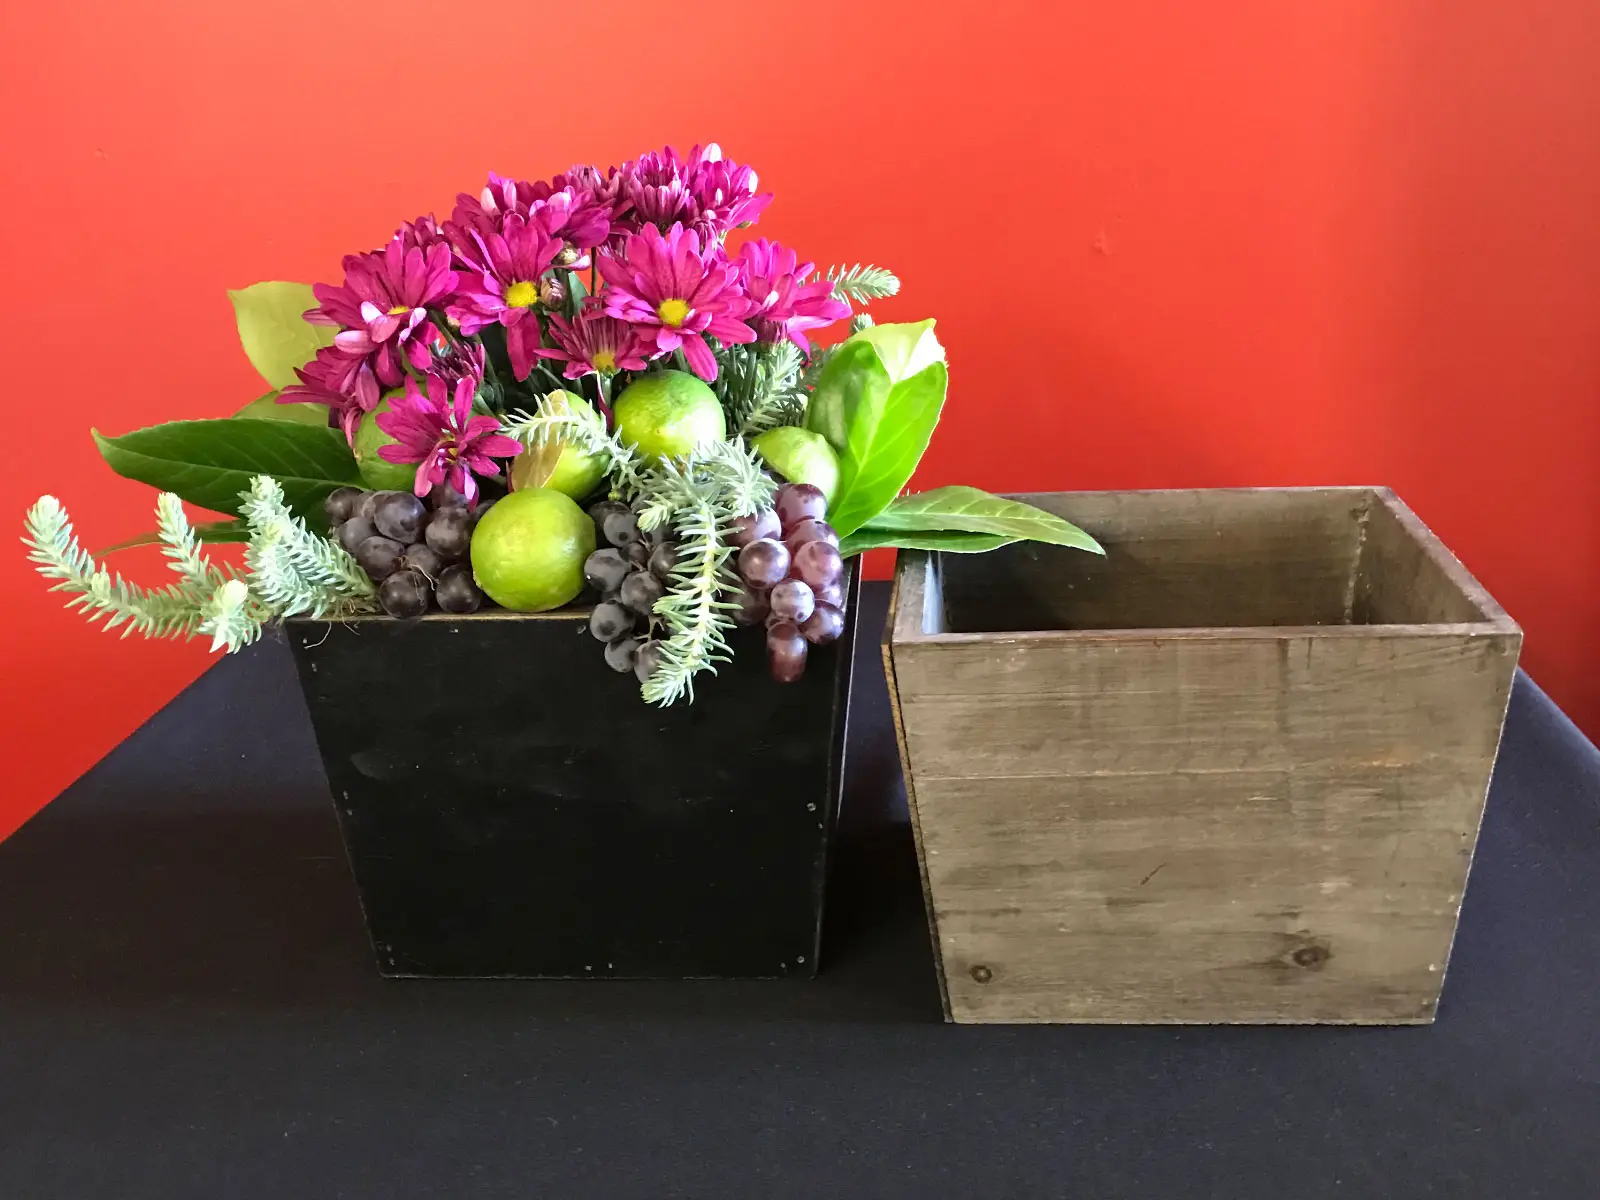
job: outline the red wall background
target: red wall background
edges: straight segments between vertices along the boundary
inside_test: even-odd
[[[1335,4],[1175,0],[808,3],[665,5],[628,0],[464,7],[399,0],[381,3],[62,0],[0,11],[4,253],[5,449],[0,515],[13,523],[43,490],[62,496],[91,546],[150,528],[153,493],[111,476],[92,450],[90,424],[116,433],[168,418],[224,415],[261,390],[237,346],[224,290],[262,279],[334,279],[339,256],[480,184],[487,169],[538,176],[580,160],[618,161],[654,145],[716,139],[779,194],[762,227],[820,262],[873,259],[899,271],[905,290],[883,317],[937,316],[953,370],[951,405],[916,485],[960,481],[1011,490],[1244,484],[1391,483],[1527,628],[1525,665],[1591,734],[1600,728],[1600,404],[1600,7],[1583,0],[1350,0]],[[1,835],[49,800],[208,664],[202,647],[116,641],[60,610],[14,544],[0,559]],[[160,575],[152,559],[128,558],[134,574]]]

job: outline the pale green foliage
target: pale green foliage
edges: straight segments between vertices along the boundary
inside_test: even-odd
[[[643,479],[641,462],[633,447],[625,445],[599,421],[564,405],[556,406],[547,395],[540,400],[532,414],[520,410],[506,417],[501,427],[502,433],[518,440],[531,450],[538,450],[553,439],[600,458],[606,465],[606,472],[619,492],[630,499],[637,495]]]
[[[740,583],[730,564],[732,524],[736,518],[770,506],[777,486],[762,470],[758,457],[739,439],[716,443],[681,463],[669,460],[646,474],[639,498],[639,524],[648,531],[670,522],[677,536],[678,557],[668,589],[653,609],[665,632],[659,665],[642,687],[644,700],[665,706],[684,698],[693,701],[693,676],[701,671],[715,672],[715,663],[732,657],[727,641]]]
[[[849,324],[849,330],[852,335],[873,327],[875,323],[872,317],[868,314],[863,312],[851,317]]]
[[[873,300],[891,297],[900,291],[900,281],[891,271],[868,264],[857,264],[847,267],[835,266],[828,269],[824,276],[834,287],[835,294],[855,304],[865,304]]]
[[[289,510],[278,482],[267,476],[256,476],[245,494],[241,513],[252,533],[244,556],[250,571],[249,588],[279,616],[307,615],[315,619],[338,618],[369,607],[374,591],[372,581],[340,545],[328,538],[310,534],[303,521]]]
[[[52,590],[74,593],[67,607],[81,609],[91,622],[103,619],[108,630],[123,625],[123,636],[134,632],[150,637],[211,636],[213,649],[237,650],[257,640],[268,620],[304,613],[318,618],[342,616],[373,609],[373,584],[338,544],[313,534],[287,509],[277,482],[262,475],[243,496],[251,537],[245,556],[251,573],[243,578],[207,559],[176,495],[164,492],[157,500],[158,535],[165,556],[180,582],[150,591],[127,582],[93,559],[78,543],[65,510],[53,496],[43,496],[27,513],[24,541],[40,574],[57,582]]]
[[[715,386],[729,421],[729,427],[744,437],[751,437],[780,426],[804,424],[807,395],[799,382],[804,359],[794,344],[786,340],[774,345],[753,344],[726,347],[719,359],[719,371]]]

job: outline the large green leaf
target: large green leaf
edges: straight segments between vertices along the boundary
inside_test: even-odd
[[[330,326],[317,326],[304,321],[303,312],[319,305],[309,284],[269,280],[228,293],[234,308],[240,340],[247,357],[270,386],[279,389],[297,383],[293,368],[305,366],[319,349],[332,344],[336,329]]]
[[[355,463],[345,439],[338,431],[289,421],[242,418],[178,421],[142,429],[112,439],[92,433],[104,458],[117,474],[176,494],[184,500],[214,511],[239,514],[241,496],[255,475],[271,475],[282,486],[288,506],[317,530],[326,526],[322,503],[328,493],[341,486],[362,486]]]
[[[242,519],[231,519],[226,521],[192,524],[191,529],[200,542],[208,544],[241,543],[249,540],[249,528]],[[162,539],[157,531],[151,531],[95,551],[93,557],[100,558],[119,551],[150,545],[160,544]]]
[[[324,405],[308,402],[278,402],[279,391],[273,390],[250,402],[235,413],[235,417],[258,419],[285,420],[324,427],[328,426],[329,409]]]
[[[840,455],[840,482],[829,507],[828,519],[843,537],[864,525],[900,493],[913,474],[938,421],[947,386],[947,374],[942,352],[929,321],[910,325],[887,325],[870,327],[843,343],[821,372],[808,409],[807,427],[826,438]]]
[[[995,496],[975,487],[954,485],[896,499],[869,521],[872,530],[918,531],[960,531],[991,534],[1076,548],[1095,553],[1105,553],[1095,539],[1068,521],[1023,502]]]
[[[1004,537],[1000,535],[957,531],[896,531],[866,527],[842,538],[839,547],[840,555],[847,556],[881,548],[898,548],[961,553],[982,553],[1011,544],[1018,539]]]

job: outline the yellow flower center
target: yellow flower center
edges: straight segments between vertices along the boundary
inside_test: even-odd
[[[534,306],[538,301],[539,297],[538,287],[536,283],[524,281],[518,281],[511,284],[505,291],[505,301],[510,307],[527,308]]]
[[[616,360],[614,352],[608,349],[603,349],[593,355],[591,362],[597,371],[609,373],[616,370]]]
[[[675,298],[669,298],[660,303],[657,310],[658,315],[664,325],[675,328],[681,326],[689,314],[690,310],[689,304],[684,300]]]
[[[397,305],[389,310],[388,315],[394,316],[405,315],[411,311],[410,307],[406,305]]]

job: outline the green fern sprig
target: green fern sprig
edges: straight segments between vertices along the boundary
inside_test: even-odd
[[[372,582],[338,544],[310,533],[285,505],[281,488],[270,477],[257,477],[242,498],[251,539],[246,551],[248,579],[217,567],[206,558],[175,494],[163,493],[157,500],[158,536],[169,565],[180,577],[178,583],[148,591],[126,581],[98,562],[79,545],[65,510],[54,497],[43,496],[27,512],[24,541],[40,574],[56,582],[52,590],[73,593],[66,607],[83,611],[90,621],[150,637],[190,638],[210,635],[213,649],[235,651],[256,641],[268,620],[303,613],[318,617],[342,616],[374,609]]]
[[[350,555],[332,539],[310,534],[303,521],[288,508],[280,485],[268,475],[252,478],[250,490],[242,494],[241,514],[250,526],[251,538],[246,551],[246,562],[251,570],[251,588],[281,616],[308,615],[317,620],[344,616],[373,608],[374,584]]]
[[[726,348],[721,361],[716,386],[732,429],[740,436],[753,437],[776,427],[804,424],[808,395],[800,385],[800,376],[804,361],[800,351],[790,342],[784,341],[774,345],[731,346]]]
[[[660,661],[641,689],[645,701],[665,706],[683,699],[693,700],[693,677],[701,671],[715,672],[715,665],[732,657],[727,638],[732,629],[740,582],[729,564],[733,553],[731,538],[734,519],[771,505],[777,485],[765,474],[756,455],[739,439],[716,443],[681,463],[669,460],[648,472],[640,497],[638,523],[648,531],[670,523],[677,537],[678,559],[667,589],[653,609],[667,636],[660,642]]]
[[[606,473],[623,496],[630,499],[637,495],[642,482],[640,457],[633,447],[625,445],[597,419],[563,405],[555,406],[551,394],[541,398],[532,414],[522,409],[509,415],[502,423],[501,433],[516,439],[531,450],[540,449],[552,439],[558,439],[600,459],[606,464]]]
[[[900,282],[894,274],[886,269],[867,264],[857,264],[847,267],[840,266],[830,267],[823,277],[833,284],[835,294],[853,303],[861,304],[893,296],[900,290]]]

